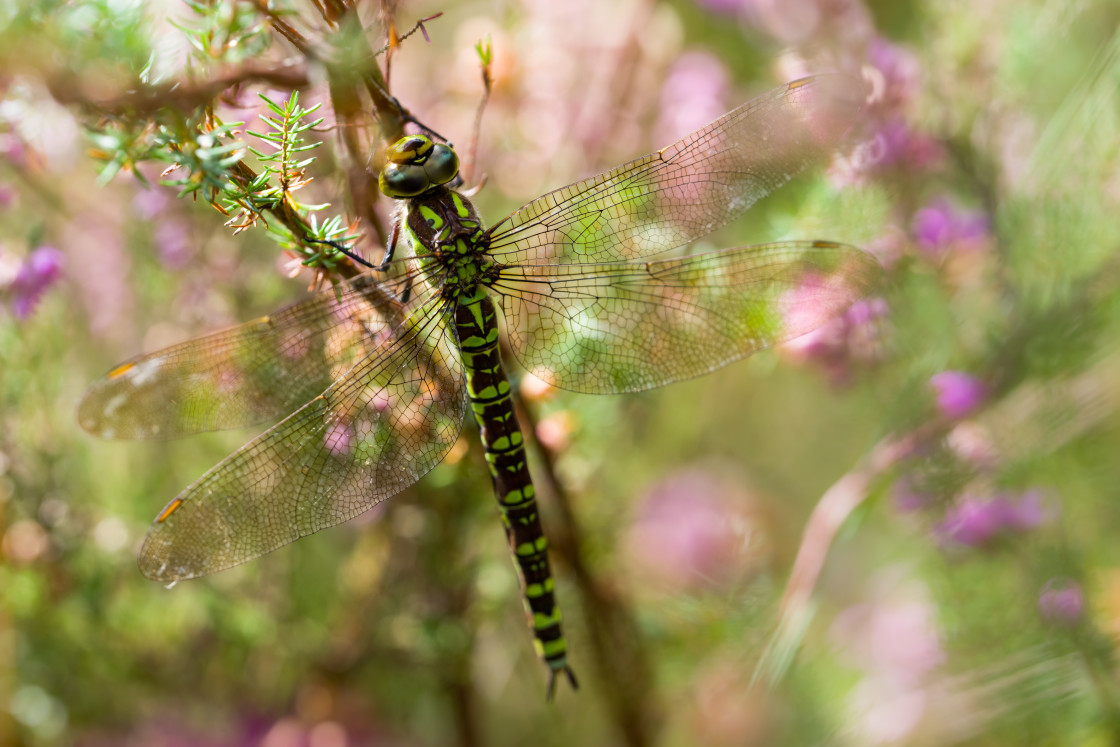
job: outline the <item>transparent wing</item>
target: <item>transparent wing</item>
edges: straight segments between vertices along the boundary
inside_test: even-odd
[[[401,326],[383,336],[370,355],[303,407],[222,461],[172,501],[155,520],[138,557],[143,574],[165,583],[212,573],[255,558],[306,535],[350,519],[416,482],[443,458],[459,436],[465,410],[463,374],[454,335],[445,322],[443,311],[434,300]]]
[[[591,178],[560,188],[525,205],[489,230],[490,253],[503,264],[549,263],[560,264],[608,262],[641,258],[679,247],[703,236],[737,216],[810,165],[821,163],[842,143],[855,122],[863,102],[863,85],[859,80],[832,74],[800,79],[753,100],[664,149]]]
[[[509,341],[519,360],[532,374],[555,386],[586,393],[614,393],[643,390],[707,373],[761,349],[801,336],[823,324],[871,289],[881,274],[875,258],[852,246],[822,241],[794,241],[738,248],[658,261],[571,265],[529,265],[503,269],[492,289],[501,296]]]
[[[364,274],[335,289],[327,290],[266,317],[135,358],[113,369],[88,389],[79,406],[78,419],[85,431],[102,438],[129,439],[154,438],[170,439],[207,431],[244,427],[280,419],[324,391],[337,378],[370,352],[387,329],[399,324],[407,310],[399,300],[410,279],[401,278],[381,283]]]

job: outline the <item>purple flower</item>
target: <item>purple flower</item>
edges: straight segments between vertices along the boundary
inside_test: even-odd
[[[872,69],[872,78],[876,88],[874,98],[880,112],[901,112],[914,96],[916,91],[919,72],[917,59],[910,51],[879,36],[872,38],[867,48],[867,60]]]
[[[802,360],[812,361],[821,366],[832,382],[838,386],[845,385],[851,380],[852,368],[877,362],[882,355],[882,326],[889,309],[884,299],[876,298],[857,300],[842,314],[832,318],[812,331],[783,345],[782,349]],[[795,290],[790,302],[791,325],[799,323],[798,314],[805,314],[809,320],[816,311],[812,305],[812,287],[807,287],[806,299],[801,299]]]
[[[1079,622],[1083,616],[1085,603],[1083,593],[1079,585],[1071,579],[1057,578],[1049,581],[1045,584],[1039,596],[1038,605],[1039,612],[1044,621],[1053,624],[1063,626],[1072,626]]]
[[[17,273],[10,287],[13,311],[17,319],[23,320],[30,316],[38,302],[47,289],[57,281],[61,274],[64,256],[60,250],[49,246],[42,246],[33,251]]]
[[[1016,497],[1008,494],[1001,494],[989,499],[983,499],[976,496],[966,495],[947,511],[944,520],[934,529],[944,543],[976,547],[983,546],[1002,535],[1023,533],[1039,526],[1049,518],[1038,491],[1028,491]]]
[[[946,197],[939,197],[930,202],[927,206],[917,211],[912,220],[911,229],[918,247],[928,255],[935,257],[941,256],[951,248],[971,250],[984,245],[989,239],[989,220],[983,212],[964,209]]]
[[[942,159],[942,149],[932,138],[911,129],[901,117],[894,117],[883,123],[874,135],[871,145],[864,154],[862,168],[867,171],[881,172],[893,169],[909,172],[931,169]]]
[[[935,394],[937,406],[942,415],[951,419],[960,419],[972,413],[982,402],[986,395],[986,388],[982,381],[968,374],[958,371],[950,370],[933,375],[929,383]]]

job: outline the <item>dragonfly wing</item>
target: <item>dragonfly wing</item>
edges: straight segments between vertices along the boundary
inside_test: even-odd
[[[510,345],[521,362],[532,374],[557,387],[588,393],[614,393],[644,390],[707,373],[759,350],[800,336],[818,327],[870,291],[881,274],[874,257],[852,246],[822,241],[794,241],[738,248],[649,262],[628,262],[582,265],[531,265],[504,269],[492,289],[501,295]]]
[[[382,284],[363,274],[336,289],[325,291],[269,316],[129,360],[89,387],[79,406],[79,422],[86,431],[104,438],[127,439],[153,438],[170,439],[207,431],[243,427],[279,419],[322,392],[369,351],[375,340],[403,317],[406,310],[398,300],[405,278]]]
[[[491,254],[503,264],[561,264],[609,262],[651,256],[692,242],[743,213],[749,207],[811,165],[823,162],[843,141],[857,119],[864,97],[862,82],[845,76],[830,74],[800,79],[751,101],[660,151],[549,193],[521,207],[489,231]]]
[[[138,558],[144,575],[164,583],[205,575],[245,562],[311,533],[352,518],[416,482],[441,461],[458,437],[466,409],[463,373],[454,336],[446,324],[443,313],[435,302],[389,336],[364,360],[303,407],[222,461],[177,497],[156,518]]]

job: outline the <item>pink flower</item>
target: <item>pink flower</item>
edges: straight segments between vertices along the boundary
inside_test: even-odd
[[[878,113],[901,112],[915,96],[918,87],[919,67],[917,59],[910,51],[877,35],[868,44],[866,56],[869,64],[877,75],[872,76],[876,85],[874,97]]]
[[[946,197],[939,197],[932,201],[925,207],[916,212],[912,220],[911,229],[918,247],[929,256],[939,256],[954,248],[969,250],[979,248],[989,241],[989,220],[983,212],[964,209]]]
[[[185,221],[175,217],[169,216],[157,221],[154,230],[154,237],[160,260],[165,267],[172,270],[180,270],[185,268],[193,258],[195,253],[190,232],[189,224]]]
[[[1061,626],[1071,626],[1077,624],[1082,618],[1084,611],[1084,596],[1080,586],[1071,579],[1050,579],[1043,588],[1039,596],[1038,607],[1040,615],[1046,622]]]
[[[28,318],[43,295],[60,278],[64,257],[63,253],[54,247],[43,246],[34,250],[20,268],[10,287],[13,311],[17,319],[23,320]]]
[[[875,172],[881,172],[895,169],[907,172],[933,169],[942,158],[942,150],[939,144],[931,138],[910,128],[908,124],[900,117],[893,117],[882,124],[874,135],[871,146],[866,154],[864,170]]]
[[[724,580],[733,569],[736,554],[741,546],[741,538],[736,535],[731,518],[737,512],[719,496],[723,491],[718,480],[701,471],[690,471],[670,478],[654,488],[645,500],[636,519],[627,532],[624,542],[626,553],[641,572],[666,584],[678,588],[710,586]]]
[[[683,55],[674,62],[661,89],[661,116],[654,129],[655,142],[667,143],[703,126],[722,115],[727,110],[726,99],[728,94],[730,77],[725,66],[718,58],[704,52],[691,52]]]
[[[353,427],[349,424],[336,420],[328,424],[324,437],[324,441],[328,452],[334,456],[340,458],[349,456],[353,447],[354,435]]]
[[[889,309],[885,300],[880,297],[856,301],[842,314],[831,319],[816,329],[783,345],[783,349],[799,359],[813,362],[822,367],[829,378],[836,386],[849,384],[853,369],[877,362],[882,356],[882,328]],[[790,305],[795,314],[800,307],[795,296]]]
[[[1000,494],[989,500],[967,495],[946,512],[945,519],[936,527],[935,532],[945,543],[976,547],[988,544],[999,536],[1024,533],[1043,524],[1049,517],[1038,491],[1028,491],[1016,497],[1008,494]]]
[[[933,375],[929,383],[935,394],[937,406],[943,416],[952,419],[960,419],[974,412],[982,404],[987,392],[984,383],[977,378],[959,371],[950,370]]]

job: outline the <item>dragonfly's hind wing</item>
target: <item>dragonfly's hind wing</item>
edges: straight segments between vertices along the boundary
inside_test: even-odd
[[[90,386],[79,405],[78,421],[90,434],[114,439],[175,438],[202,432],[242,427],[280,419],[322,392],[369,351],[379,335],[398,323],[407,310],[399,301],[405,278],[382,284],[364,274],[335,289],[326,290],[274,314],[127,361]]]
[[[793,241],[731,249],[657,261],[507,268],[492,289],[501,296],[509,341],[517,357],[530,372],[552,385],[586,393],[613,393],[643,390],[704,374],[757,351],[800,336],[822,325],[872,289],[881,275],[875,258],[852,246],[823,241]]]
[[[157,517],[140,551],[139,562],[144,575],[166,583],[208,574],[245,562],[318,530],[346,521],[416,482],[442,459],[458,438],[466,409],[463,375],[454,334],[445,322],[444,313],[435,302],[387,336],[375,351],[317,397],[221,462],[178,496]]]
[[[863,82],[836,73],[800,79],[753,100],[660,151],[544,195],[517,210],[489,231],[490,252],[501,264],[557,264],[609,262],[650,256],[688,244],[736,217],[809,166],[823,163],[844,141],[856,121],[864,100]]]

